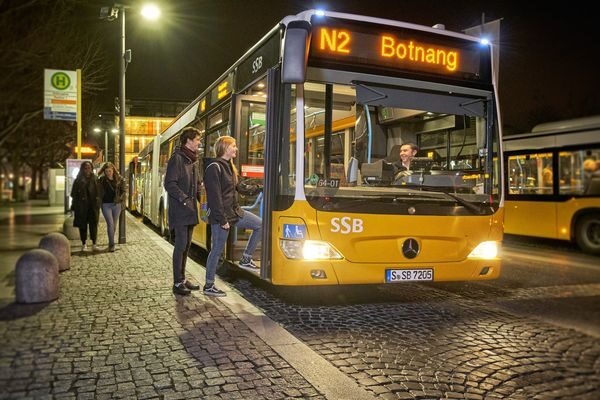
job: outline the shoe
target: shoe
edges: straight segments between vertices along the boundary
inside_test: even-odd
[[[88,251],[88,247],[87,244],[83,244],[82,249],[83,252]]]
[[[240,267],[246,268],[254,270],[258,270],[259,268],[252,259],[252,258],[244,256],[243,256],[239,263]]]
[[[212,284],[208,286],[205,285],[203,289],[203,293],[208,296],[221,297],[227,296],[226,295],[226,293],[220,290],[213,284]]]
[[[184,287],[192,291],[199,290],[200,288],[200,286],[192,283],[192,282],[186,279],[184,282]]]
[[[183,283],[179,283],[174,285],[173,284],[173,289],[172,289],[174,294],[185,295],[189,295],[191,292],[188,288],[187,289]]]
[[[108,249],[109,252],[115,252],[115,245],[110,245]]]
[[[99,251],[99,247],[95,244],[93,244],[92,249],[93,252]]]

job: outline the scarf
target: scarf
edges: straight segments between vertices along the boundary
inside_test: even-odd
[[[192,162],[196,162],[197,160],[197,152],[189,149],[187,146],[183,146],[182,145],[181,150],[187,158],[189,158]]]

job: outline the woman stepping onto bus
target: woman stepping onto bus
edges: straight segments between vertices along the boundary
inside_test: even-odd
[[[206,267],[206,284],[204,288],[204,294],[212,296],[225,296],[225,293],[215,287],[214,283],[217,266],[224,249],[230,229],[234,225],[238,228],[251,229],[252,233],[240,261],[240,266],[249,269],[259,269],[251,258],[261,238],[262,221],[259,217],[250,212],[244,210],[239,206],[235,191],[239,189],[239,180],[237,170],[233,162],[238,150],[235,139],[229,136],[223,136],[218,138],[215,144],[216,159],[204,159],[205,172],[204,177],[204,184],[206,189],[208,209],[207,213],[208,221],[211,226],[211,250],[208,257]]]

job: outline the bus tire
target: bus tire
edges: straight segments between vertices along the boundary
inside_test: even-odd
[[[161,236],[166,238],[168,241],[169,237],[169,230],[167,229],[167,225],[165,222],[165,218],[166,218],[163,205],[161,204],[159,211],[159,231]]]
[[[590,254],[600,254],[600,214],[596,213],[592,214],[588,214],[582,217],[577,221],[575,234],[576,241],[581,250]]]

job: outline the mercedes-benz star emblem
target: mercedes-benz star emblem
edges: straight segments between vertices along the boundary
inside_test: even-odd
[[[406,240],[405,240],[402,246],[402,250],[403,254],[406,258],[411,259],[415,258],[419,253],[420,249],[417,240],[413,239],[414,238],[410,238]]]

